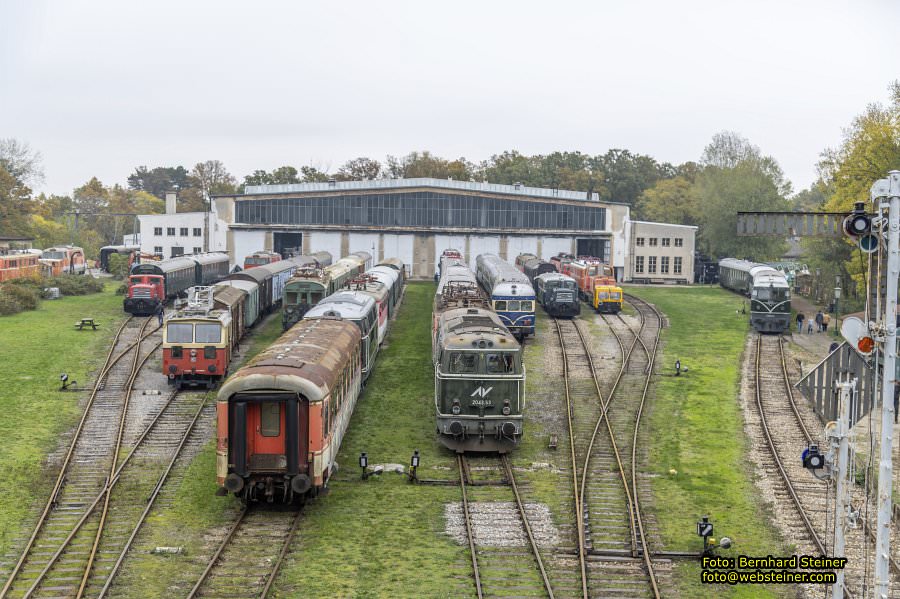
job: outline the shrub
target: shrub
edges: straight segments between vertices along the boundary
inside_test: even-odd
[[[37,308],[40,302],[40,293],[38,289],[30,286],[20,285],[3,285],[3,293],[11,298],[14,302],[18,304],[21,310],[33,310]]]
[[[126,277],[129,271],[129,255],[115,253],[109,255],[109,271],[115,280],[120,280]]]
[[[86,275],[81,276],[75,275],[64,275],[53,277],[44,281],[44,287],[58,287],[62,296],[85,295],[99,292],[103,290],[103,282],[99,279]]]
[[[22,307],[12,296],[7,293],[6,289],[0,288],[0,315],[11,315],[22,311]]]

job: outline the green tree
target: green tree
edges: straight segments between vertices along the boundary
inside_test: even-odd
[[[362,180],[374,180],[379,178],[382,171],[382,164],[376,160],[364,157],[360,157],[349,161],[340,167],[335,175],[336,179],[341,181]]]
[[[163,199],[166,192],[175,189],[179,190],[188,188],[190,184],[188,180],[189,174],[188,170],[183,166],[169,167],[157,167],[150,169],[145,166],[139,166],[127,179],[129,188],[133,190],[145,191]]]
[[[10,173],[0,164],[0,235],[9,236],[31,236],[30,223],[30,216],[36,205],[32,200],[32,193],[30,188],[21,180]]]
[[[309,165],[311,166],[302,166],[300,170],[302,175],[302,182],[327,182],[332,177],[326,172],[322,171],[316,167]]]
[[[633,154],[629,150],[617,149],[611,149],[604,155],[595,157],[589,161],[590,168],[601,176],[602,189],[601,200],[620,202],[634,206],[643,192],[655,185],[658,180],[675,176],[675,169],[668,163],[659,163],[653,158],[647,155]]]
[[[643,192],[635,208],[635,217],[652,221],[688,225],[697,225],[699,221],[699,211],[697,207],[697,201],[691,181],[681,175],[671,179],[663,179],[658,181],[655,186]]]
[[[385,169],[391,178],[436,178],[445,179],[450,177],[460,180],[468,180],[474,175],[475,167],[464,158],[460,158],[454,161],[450,161],[436,156],[427,150],[422,152],[414,151],[401,158],[387,156]]]
[[[195,164],[190,174],[188,180],[191,186],[200,190],[204,196],[225,195],[233,194],[236,188],[235,183],[235,179],[228,171],[223,163],[218,160],[209,160]]]

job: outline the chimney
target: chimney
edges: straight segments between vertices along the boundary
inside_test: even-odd
[[[176,213],[176,199],[177,195],[175,191],[167,191],[165,196],[166,208],[166,214],[172,215]]]

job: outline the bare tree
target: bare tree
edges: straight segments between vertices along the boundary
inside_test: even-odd
[[[28,185],[44,182],[44,175],[42,163],[42,157],[40,153],[32,150],[29,145],[14,138],[0,139],[0,165],[21,184]]]

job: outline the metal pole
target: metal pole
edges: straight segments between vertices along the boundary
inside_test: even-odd
[[[851,392],[855,391],[856,383],[855,379],[851,382],[839,382],[837,385],[840,391],[839,419],[835,431],[831,436],[833,445],[836,445],[836,470],[834,478],[836,485],[835,521],[834,532],[833,555],[841,557],[845,555],[845,538],[847,526],[847,479],[849,456],[849,420],[851,400]],[[843,599],[844,593],[844,569],[837,569],[837,578],[832,588],[832,599]]]
[[[885,310],[883,322],[884,332],[884,353],[882,379],[882,413],[880,457],[878,483],[878,510],[875,555],[875,598],[887,599],[890,585],[889,565],[890,551],[891,513],[893,470],[892,465],[892,443],[894,420],[893,398],[896,375],[897,331],[896,324],[898,285],[900,278],[900,171],[891,171],[888,178],[874,183],[871,193],[872,199],[876,201],[885,196],[889,196],[889,212],[887,237],[888,255]]]

